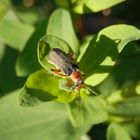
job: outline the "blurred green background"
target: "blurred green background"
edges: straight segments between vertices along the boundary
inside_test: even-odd
[[[74,12],[69,0],[0,0],[0,132],[0,139],[7,140],[16,140],[23,139],[30,140],[34,139],[53,140],[54,138],[62,140],[70,140],[79,139],[80,136],[88,131],[88,135],[94,140],[105,140],[108,123],[95,125],[90,129],[87,127],[75,129],[70,124],[68,129],[64,124],[69,123],[67,114],[63,110],[64,107],[59,104],[58,105],[52,104],[48,104],[49,111],[44,111],[46,107],[44,104],[33,109],[19,107],[17,100],[17,95],[24,84],[29,74],[41,68],[37,60],[36,51],[36,47],[39,40],[46,32],[47,23],[50,16],[55,9],[62,7],[68,9],[71,13],[73,25],[79,40],[88,35],[97,33],[102,29],[110,25],[117,24],[130,24],[140,29],[140,1],[138,0],[132,1],[128,0],[112,7],[98,12],[88,12],[81,14]],[[140,41],[136,41],[128,44],[119,57],[117,64],[113,68],[111,74],[99,85],[99,89],[104,91],[106,95],[117,89],[122,89],[124,92],[124,97],[126,90],[130,92],[130,97],[133,90],[137,89],[139,94],[140,74],[140,47],[139,45]],[[126,126],[131,137],[138,140],[140,139],[140,128],[139,121],[129,122]],[[47,117],[49,113],[53,116],[50,122]],[[59,106],[60,110],[55,110],[55,106]],[[71,132],[68,134],[64,134],[66,130]],[[57,113],[62,114],[57,117]],[[31,69],[27,69],[29,65]],[[36,120],[40,120],[37,124]],[[49,136],[50,132],[53,136]],[[31,53],[26,54],[27,51]],[[26,125],[22,125],[23,122]]]

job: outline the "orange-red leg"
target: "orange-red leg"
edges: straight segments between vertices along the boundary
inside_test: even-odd
[[[77,88],[77,89],[80,93],[80,89],[85,86],[83,85],[85,84],[80,84]]]
[[[58,75],[66,77],[66,75],[62,74],[60,69],[56,70],[57,69],[51,69],[51,71]]]
[[[72,79],[71,81],[70,79],[66,84],[67,87],[71,87],[73,83]]]

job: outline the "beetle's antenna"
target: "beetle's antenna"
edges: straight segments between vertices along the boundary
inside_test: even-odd
[[[83,86],[91,93],[99,97],[101,97],[99,98],[105,101],[105,102],[109,104],[109,103],[105,98],[104,96],[100,95],[87,86],[85,85]]]

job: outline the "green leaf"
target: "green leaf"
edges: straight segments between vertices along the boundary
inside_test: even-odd
[[[113,107],[109,108],[109,110],[110,114],[120,116],[131,118],[135,117],[139,117],[140,113],[140,97],[138,96],[135,97],[127,98],[124,100],[120,102],[113,105],[111,106]]]
[[[78,52],[79,43],[76,35],[73,28],[72,21],[70,14],[67,10],[60,8],[62,9],[58,9],[54,11],[49,20],[48,26],[47,29],[47,35],[52,35],[60,38],[67,42],[75,53],[77,54]]]
[[[6,46],[5,44],[4,46],[0,46],[1,50],[0,48],[1,53],[3,52],[3,54],[1,54],[2,59],[1,58],[0,67],[0,89],[2,90],[3,94],[5,94],[16,89],[20,87],[22,87],[25,82],[25,79],[20,77],[20,78],[16,76],[15,69],[15,65],[14,65],[18,54],[17,50],[11,48]],[[3,50],[2,49],[3,47]]]
[[[34,30],[33,26],[26,24],[20,22],[16,20],[13,20],[10,16],[9,18],[9,14],[7,14],[0,22],[0,40],[4,43],[10,46],[11,47],[16,49],[20,51],[23,50],[23,49],[28,41],[30,37]]]
[[[101,123],[107,120],[108,116],[106,108],[106,102],[98,97],[86,96],[88,97],[82,97],[80,98],[82,99],[77,99],[70,103],[68,105],[69,114],[72,122],[74,126],[83,126],[89,124],[96,124]],[[80,95],[81,96],[81,92]]]
[[[59,77],[55,77],[49,74],[43,70],[39,70],[30,75],[27,80],[25,84],[25,86],[20,94],[19,100],[20,104],[20,105],[25,106],[33,106],[37,105],[42,102],[56,100],[60,102],[68,102],[72,101],[75,97],[75,94],[70,92],[71,91],[67,92],[59,88],[59,82],[60,78]]]
[[[46,92],[40,89],[32,89],[25,86],[20,93],[19,100],[19,104],[20,106],[29,107],[38,105],[42,102],[45,102],[50,101],[56,99],[56,97],[54,96],[52,96]]]
[[[84,37],[81,44],[80,48],[80,52],[78,58],[77,57],[77,62],[80,62],[81,60],[81,59],[86,51],[86,50],[88,47],[90,42],[94,36],[95,35],[89,35],[85,37]]]
[[[139,131],[140,125],[140,121],[138,120],[133,121],[127,122],[122,124],[123,127],[127,132],[130,136],[136,139],[140,139],[140,135]]]
[[[107,140],[119,140],[123,138],[123,140],[132,140],[128,134],[126,130],[125,132],[125,129],[118,124],[114,123],[111,123],[108,128],[107,131]]]
[[[74,6],[73,9],[76,13],[82,13],[80,14],[92,11],[93,12],[98,12],[111,7],[112,6],[116,5],[126,0],[71,0]]]
[[[104,35],[109,38],[116,42],[118,44],[117,48],[119,53],[120,53],[128,42],[140,39],[140,30],[137,28],[133,26],[124,24],[119,24],[121,25],[113,25],[108,27],[104,29],[99,32],[98,41],[102,35]]]
[[[38,61],[37,56],[37,45],[38,41],[45,33],[46,26],[47,22],[45,21],[42,22],[37,26],[35,31],[30,38],[24,49],[19,55],[17,59],[15,68],[16,70],[16,74],[19,76],[26,76],[33,72],[41,67]]]
[[[70,86],[67,86],[67,82],[68,83],[70,79],[60,79],[59,82],[59,88],[69,92],[71,92],[74,87],[75,89],[75,84],[73,83],[72,82]]]
[[[137,94],[140,95],[140,81],[139,81],[136,86],[136,90],[135,88]]]
[[[86,77],[85,83],[89,85],[95,86],[96,85],[103,81],[108,75],[109,73],[112,69],[112,67],[115,63],[119,54],[123,49],[127,43],[131,41],[138,40],[140,37],[140,31],[136,28],[132,26],[128,25],[115,25],[108,27],[100,31],[98,35],[93,37],[93,38],[90,42],[82,57],[80,61],[80,69],[85,73]]]
[[[20,13],[19,14],[22,21],[28,24],[34,25],[38,24],[41,20],[40,19],[40,14],[36,9],[32,9],[32,7],[30,10],[30,8],[27,10],[19,11]]]
[[[81,59],[79,66],[80,66],[80,69],[85,75],[86,76],[85,83],[89,85],[94,86],[98,84],[104,80],[107,76],[111,69],[113,64],[115,63],[114,60],[116,60],[117,56],[118,56],[117,49],[117,45],[114,41],[103,35],[98,42],[96,37],[95,37],[90,41],[89,45],[84,54],[82,58]]]
[[[17,96],[19,91],[16,91],[1,99],[0,104],[0,110],[1,114],[0,121],[0,138],[4,140],[39,140],[37,139],[46,140],[55,140],[57,136],[57,140],[78,140],[84,134],[89,130],[90,126],[88,126],[80,128],[74,128],[71,124],[65,108],[64,105],[58,103],[52,102],[48,102],[36,107],[32,108],[26,108],[20,107],[17,103]]]
[[[2,19],[8,10],[8,9],[10,6],[10,1],[8,0],[1,0],[0,3],[0,21]]]
[[[39,42],[38,44],[37,55],[38,53],[38,58],[39,62],[44,69],[50,72],[50,69],[57,69],[53,66],[55,65],[50,64],[48,61],[48,54],[50,50],[50,49],[55,48],[59,48],[67,54],[70,53],[72,53],[72,51],[69,45],[63,40],[57,37],[49,35],[45,35],[47,36],[42,37]]]
[[[122,92],[122,88],[123,90],[125,85],[126,86],[128,84],[132,84],[134,88],[136,89],[134,89],[133,93],[132,90],[126,87],[128,92],[131,92],[131,95],[135,96],[137,92],[138,95],[139,93],[137,86],[135,87],[134,86],[136,83],[139,84],[135,81],[139,81],[140,77],[140,73],[139,75],[140,69],[140,65],[138,65],[140,58],[140,46],[135,42],[131,42],[127,44],[122,52],[119,57],[117,61],[118,62],[117,65],[114,66],[111,72],[107,78],[100,84],[99,84],[98,88],[100,92],[104,95],[106,94],[107,96],[110,95],[108,99],[109,99],[109,102],[115,102],[120,99],[123,98],[121,94],[117,92]],[[127,92],[126,94],[130,96]],[[116,92],[116,95],[113,93]]]
[[[2,60],[3,59],[6,48],[4,44],[1,42],[0,43],[0,64]]]
[[[68,0],[55,0],[55,3],[60,7],[69,8],[70,4],[70,1]]]

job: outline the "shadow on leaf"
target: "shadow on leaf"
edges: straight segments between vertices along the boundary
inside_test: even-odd
[[[102,34],[97,40],[97,36],[94,36],[92,40],[91,40],[87,49],[81,60],[80,64],[80,68],[86,75],[86,77],[88,77],[93,74],[95,73],[99,73],[110,72],[111,68],[118,56],[117,43],[109,38],[103,35]]]
[[[40,89],[32,89],[25,86],[21,92],[19,98],[19,104],[22,106],[26,106],[26,107],[30,106],[34,106],[40,103],[40,102],[44,102],[53,100],[57,98],[58,97],[53,96],[46,92]]]

